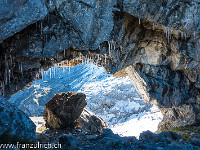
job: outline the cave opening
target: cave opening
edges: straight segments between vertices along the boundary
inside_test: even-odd
[[[32,142],[38,141],[55,143],[56,140],[68,147],[85,148],[120,149],[194,149],[199,148],[200,94],[200,34],[199,13],[200,3],[196,1],[153,1],[111,1],[92,1],[74,0],[70,1],[60,0],[35,1],[27,0],[15,1],[17,0],[5,0],[1,3],[0,16],[0,97],[0,143],[7,136],[6,142],[15,138]],[[99,135],[85,135],[85,139],[60,132],[55,140],[50,140],[57,131],[44,136],[36,137],[35,126],[29,117],[38,125],[43,124],[42,116],[45,103],[53,97],[57,93],[63,92],[67,95],[69,91],[84,93],[86,97],[88,114],[93,113],[106,121],[110,129],[102,131]],[[139,140],[129,136],[138,136],[143,130],[156,130],[160,118],[157,133],[147,132],[140,134]],[[122,69],[126,70],[129,77],[122,77],[120,73],[116,75],[115,73]],[[79,56],[83,58],[77,63],[75,58]],[[181,129],[175,133],[170,132],[177,128]],[[155,108],[152,104],[158,106],[160,111]],[[80,140],[84,145],[78,145]],[[104,67],[106,72],[102,69],[97,67]],[[49,140],[43,140],[49,136]],[[135,89],[130,81],[134,83]],[[137,94],[136,88],[141,97]],[[77,143],[74,147],[73,142]],[[7,100],[11,97],[10,102]]]
[[[136,136],[138,139],[141,132],[149,130],[155,132],[159,123],[162,119],[162,115],[159,109],[151,104],[145,102],[137,92],[134,86],[131,82],[127,74],[125,69],[122,70],[113,75],[109,74],[105,71],[104,67],[99,67],[90,59],[86,60],[82,60],[76,58],[70,61],[67,60],[58,63],[52,67],[45,71],[41,68],[36,75],[37,80],[33,82],[30,86],[26,88],[22,91],[19,91],[13,95],[11,97],[9,101],[15,105],[21,110],[27,114],[33,121],[36,125],[37,131],[39,131],[42,126],[45,122],[43,119],[43,113],[45,108],[45,104],[56,94],[62,92],[66,93],[70,91],[80,93],[84,93],[86,97],[87,104],[85,108],[97,116],[102,118],[113,132],[122,136]]]

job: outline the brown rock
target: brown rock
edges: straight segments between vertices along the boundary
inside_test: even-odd
[[[81,93],[67,92],[69,93],[61,93],[57,94],[49,101],[45,104],[45,108],[43,116],[45,121],[46,121],[46,127],[52,129],[69,129],[74,128],[77,123],[77,120],[80,116],[83,110],[86,105],[87,104],[85,100],[86,98],[85,94]]]

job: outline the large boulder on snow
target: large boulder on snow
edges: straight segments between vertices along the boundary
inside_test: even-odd
[[[80,116],[84,108],[87,104],[85,98],[86,100],[86,98],[85,94],[81,93],[70,92],[66,93],[59,93],[57,94],[50,100],[45,104],[45,108],[43,116],[45,121],[46,121],[46,127],[52,129],[70,129],[75,127],[76,124],[77,126],[77,120]]]
[[[100,117],[98,117],[91,112],[86,109],[84,109],[81,115],[78,119],[79,126],[85,131],[89,133],[100,133],[104,130],[102,129],[106,129],[108,127],[105,121]]]
[[[36,141],[36,127],[34,123],[26,115],[15,106],[9,103],[4,97],[0,96],[0,143],[15,142],[23,141],[26,142],[32,142]]]

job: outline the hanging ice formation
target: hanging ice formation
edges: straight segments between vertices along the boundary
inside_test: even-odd
[[[105,64],[106,66],[106,61],[107,57],[106,59],[107,55],[105,53]]]
[[[69,74],[70,72],[70,60],[69,62]]]
[[[153,31],[155,27],[155,23],[153,21]]]
[[[50,80],[51,78],[51,67],[50,69]]]

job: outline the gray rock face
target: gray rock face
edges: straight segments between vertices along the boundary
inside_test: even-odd
[[[6,99],[1,96],[0,99],[0,141],[1,143],[10,141],[11,142],[17,142],[22,141],[31,142],[35,142],[36,140],[36,127],[34,123],[21,111],[16,107],[8,102]]]
[[[198,0],[191,1],[187,0],[186,1],[176,0],[177,1],[169,0],[152,0],[154,1],[146,0],[141,1],[135,0],[124,0],[123,3],[123,10],[128,13],[136,17],[149,20],[156,23],[161,24],[168,27],[172,29],[180,30],[188,32],[197,32],[200,30],[199,17],[199,13],[200,4]]]
[[[141,27],[141,25],[137,26],[135,22],[135,28],[131,20],[136,20],[127,14],[127,19],[128,19],[125,30],[127,34],[124,35],[124,40],[125,46],[124,54],[128,56],[124,57],[124,60],[120,66],[126,66],[128,61],[128,64],[134,64],[129,66],[126,70],[128,73],[139,94],[141,94],[144,100],[147,102],[154,104],[168,111],[163,111],[164,119],[160,126],[160,128],[165,126],[165,129],[169,129],[171,127],[175,127],[182,126],[194,123],[199,117],[198,95],[200,94],[197,86],[199,78],[200,73],[199,66],[199,58],[195,57],[199,55],[199,48],[198,43],[199,39],[198,35],[196,38],[191,37],[184,39],[180,39],[182,38],[173,34],[169,37],[162,34],[161,27],[155,28],[154,30],[150,30],[151,23],[150,25],[145,20],[141,20],[141,23],[144,28]],[[135,43],[131,51],[125,51],[129,47],[134,43]],[[174,114],[171,108],[176,110]],[[191,118],[191,120],[187,120],[187,118]],[[167,121],[171,120],[170,123]],[[130,23],[132,26],[131,28]]]
[[[19,0],[21,1],[15,0],[2,0],[0,3],[1,3],[0,8],[0,42],[9,37],[20,31],[29,25],[39,20],[40,20],[46,16],[48,11],[46,6],[45,4],[45,0],[33,0],[35,1],[29,0]]]
[[[129,66],[128,72],[139,92],[146,101],[157,105],[171,113],[163,113],[166,118],[177,118],[179,122],[173,121],[172,126],[178,126],[185,125],[182,113],[186,118],[192,116],[192,120],[188,124],[198,120],[200,115],[199,99],[200,95],[200,42],[199,31],[200,27],[199,20],[199,10],[200,4],[198,0],[188,1],[156,0],[152,1],[148,0],[143,1],[129,0],[120,1],[108,0],[104,1],[66,0],[52,0],[45,3],[39,0],[34,2],[26,1],[20,1],[19,6],[25,9],[18,9],[13,2],[3,3],[6,7],[0,11],[0,15],[16,21],[9,27],[10,21],[6,20],[0,24],[0,30],[5,29],[6,33],[2,32],[5,36],[0,36],[4,41],[0,43],[1,53],[1,70],[0,75],[1,93],[7,97],[11,94],[21,89],[28,83],[33,80],[39,70],[50,67],[53,64],[62,60],[69,60],[79,56],[92,60],[98,65],[105,67],[109,73],[114,73]],[[38,3],[39,10],[45,10],[38,13],[31,14],[35,12],[27,6],[32,3]],[[21,10],[26,10],[24,14],[34,15],[30,20],[21,16]],[[16,13],[12,19],[7,13],[8,7]],[[175,109],[178,114],[180,113],[179,118],[174,114],[170,108]],[[186,110],[187,114],[178,108],[183,106]],[[20,32],[9,38],[4,39],[14,34],[12,32]],[[30,65],[30,60],[34,65]],[[48,9],[48,15],[45,14]],[[26,28],[27,24],[31,24]],[[38,19],[39,21],[34,24]],[[163,127],[168,125],[162,125]]]
[[[84,109],[82,113],[78,119],[77,121],[78,121],[80,127],[86,132],[94,134],[95,133],[101,133],[103,130],[104,129],[108,127],[106,123],[103,119],[96,116],[92,113],[90,112],[86,109]]]

